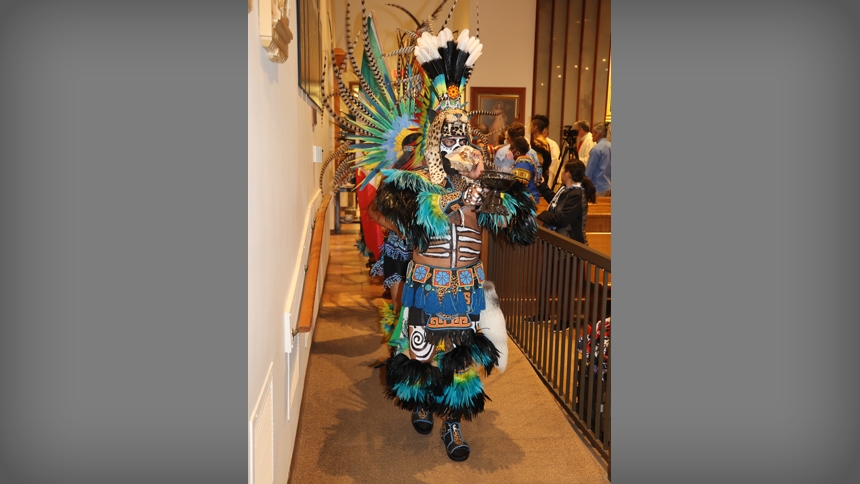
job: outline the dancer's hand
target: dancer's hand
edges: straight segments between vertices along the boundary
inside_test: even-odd
[[[463,201],[465,205],[476,206],[482,203],[484,194],[484,190],[480,186],[476,184],[472,184],[466,190],[463,196]]]

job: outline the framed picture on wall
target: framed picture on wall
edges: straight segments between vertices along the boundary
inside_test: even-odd
[[[516,120],[525,124],[524,103],[526,88],[476,87],[470,88],[469,105],[469,110],[497,111],[503,113],[497,116],[487,115],[472,117],[472,125],[485,124],[490,132],[503,133],[505,127]]]
[[[321,86],[322,80],[322,44],[320,10],[319,4],[320,0],[295,0],[297,6],[298,22],[299,85],[309,98],[318,108],[322,108]]]

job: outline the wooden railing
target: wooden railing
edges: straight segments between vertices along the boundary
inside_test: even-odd
[[[325,230],[325,221],[326,213],[332,194],[326,194],[323,199],[313,221],[311,241],[308,258],[307,267],[304,277],[302,293],[296,329],[298,333],[305,333],[310,332],[312,328],[317,289],[318,285],[323,237]]]
[[[541,227],[538,231],[537,242],[530,247],[513,247],[487,235],[484,256],[487,278],[495,284],[510,337],[521,349],[544,382],[599,454],[609,462],[611,453],[611,367],[608,355],[609,338],[603,330],[590,344],[592,351],[577,349],[579,338],[583,337],[583,348],[589,327],[595,328],[611,316],[611,260],[607,254]],[[587,234],[590,244],[594,234]]]

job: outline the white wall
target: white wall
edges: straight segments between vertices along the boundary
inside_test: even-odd
[[[535,0],[525,1],[519,0],[498,0],[478,2],[471,0],[470,32],[474,32],[477,19],[480,20],[480,38],[483,45],[483,52],[475,67],[467,88],[478,87],[526,87],[525,114],[526,121],[531,115],[536,4]],[[461,8],[459,2],[457,8]]]
[[[284,309],[297,308],[301,296],[304,261],[302,252],[307,230],[307,213],[312,218],[321,197],[318,178],[320,165],[312,162],[312,145],[322,146],[328,153],[332,143],[332,128],[326,117],[318,110],[316,127],[312,126],[312,104],[298,86],[297,23],[295,0],[290,0],[290,29],[294,36],[289,45],[288,59],[283,65],[271,62],[261,44],[259,34],[259,6],[257,0],[248,14],[248,375],[248,416],[250,420],[269,367],[273,364],[274,384],[274,483],[286,482],[293,450],[310,341],[312,333],[298,335],[285,341]],[[328,21],[322,21],[323,51],[328,51]],[[323,0],[321,7],[324,20],[328,14],[328,2]],[[328,252],[324,246],[323,261],[327,260]]]

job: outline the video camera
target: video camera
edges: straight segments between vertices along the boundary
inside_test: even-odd
[[[565,125],[563,129],[563,138],[570,144],[574,144],[579,130],[574,129],[572,125]]]

